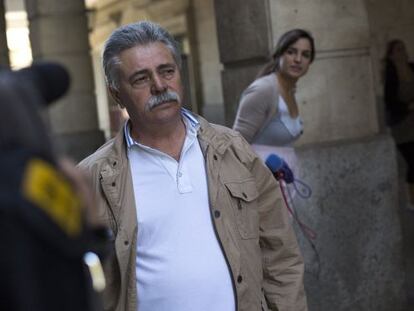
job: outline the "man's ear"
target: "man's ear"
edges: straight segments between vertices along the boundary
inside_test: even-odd
[[[121,108],[125,108],[124,104],[123,106],[120,99],[119,92],[118,90],[110,86],[108,88],[109,92],[114,100]]]

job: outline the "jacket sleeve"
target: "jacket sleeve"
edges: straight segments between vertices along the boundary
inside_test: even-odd
[[[260,238],[260,244],[262,255],[264,284],[263,285],[264,292],[268,306],[271,310],[286,311],[303,311],[307,310],[307,305],[303,282],[304,264],[292,225],[278,183],[260,159],[256,157],[253,163],[251,170],[256,179],[259,196]]]
[[[83,171],[88,177],[93,191],[95,195],[94,199],[96,204],[97,216],[99,220],[97,221],[105,223],[115,234],[117,230],[116,225],[114,218],[111,213],[105,196],[101,187],[99,170],[98,166],[97,161],[95,163],[93,156],[86,158],[76,166]]]
[[[238,131],[250,144],[266,123],[272,110],[271,108],[277,98],[274,98],[272,87],[277,87],[270,85],[267,80],[264,84],[262,80],[257,80],[252,84],[242,93],[237,113],[233,127],[233,129]]]

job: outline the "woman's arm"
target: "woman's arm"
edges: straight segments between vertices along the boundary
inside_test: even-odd
[[[237,131],[251,144],[257,134],[269,119],[269,114],[273,114],[276,110],[276,102],[278,99],[278,94],[275,83],[269,83],[275,80],[265,77],[257,80],[246,89],[243,93],[240,100],[238,109],[234,124],[233,129]]]

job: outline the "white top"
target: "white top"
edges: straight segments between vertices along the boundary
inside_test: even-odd
[[[137,209],[138,227],[137,256],[136,263],[138,306],[138,311],[228,311],[235,310],[235,297],[229,270],[215,234],[210,213],[206,174],[203,154],[197,139],[198,122],[187,112],[183,110],[187,133],[179,162],[166,154],[133,141],[129,133],[129,127],[125,127],[129,142],[128,154],[134,189]]]
[[[302,120],[299,115],[295,118],[292,118],[289,113],[288,108],[282,96],[279,96],[278,101],[278,111],[275,115],[269,122],[262,132],[258,134],[255,138],[253,142],[255,144],[275,146],[292,146],[294,142],[298,139],[303,132],[303,124]]]

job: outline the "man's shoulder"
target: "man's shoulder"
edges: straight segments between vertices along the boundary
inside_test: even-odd
[[[103,163],[109,161],[110,158],[114,157],[116,153],[115,150],[115,146],[117,138],[118,137],[116,137],[109,140],[95,151],[95,152],[91,154],[79,162],[78,166],[82,168],[89,169],[93,167],[99,166]]]
[[[239,139],[241,136],[238,132],[230,128],[223,125],[212,123],[208,121],[202,117],[197,115],[196,117],[200,123],[201,129],[204,132],[208,134],[206,135],[213,136],[219,136],[224,139],[228,140],[229,139]]]
[[[240,135],[238,132],[230,128],[223,125],[213,123],[209,123],[213,130],[218,134],[224,135],[225,136],[229,138],[229,139],[239,137]]]
[[[251,160],[256,157],[250,145],[240,133],[226,126],[217,124],[211,123],[200,117],[198,117],[199,119],[202,131],[201,138],[203,139],[210,145],[215,149],[220,149],[233,150],[234,153],[243,155],[245,157]]]

